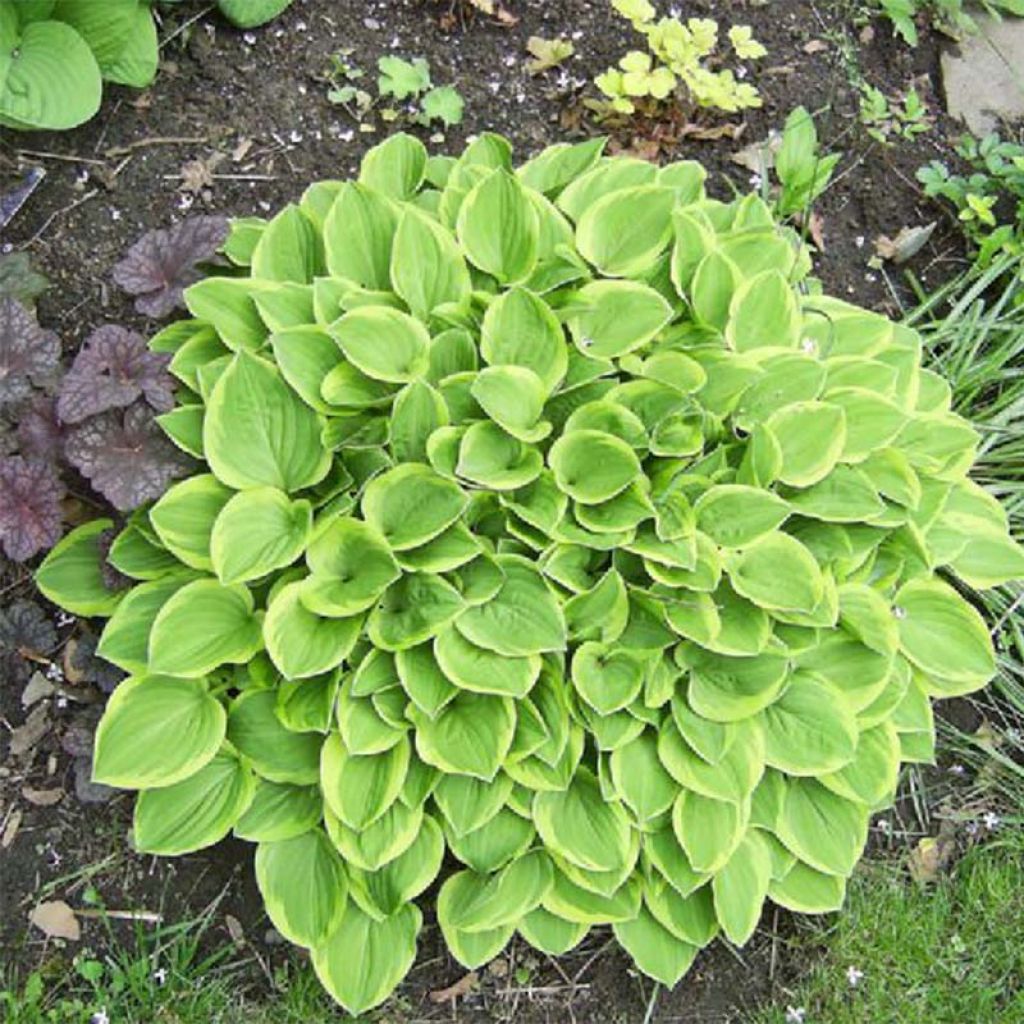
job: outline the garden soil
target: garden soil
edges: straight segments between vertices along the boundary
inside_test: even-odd
[[[311,181],[355,175],[362,153],[390,128],[372,113],[360,120],[326,98],[333,53],[364,70],[372,92],[377,58],[386,54],[429,59],[434,84],[454,84],[465,98],[465,121],[431,146],[455,153],[474,132],[497,131],[511,138],[522,160],[546,144],[597,133],[584,104],[593,77],[638,41],[605,0],[505,0],[502,17],[490,18],[455,0],[298,0],[279,20],[250,34],[231,29],[203,4],[183,3],[164,14],[161,74],[152,88],[142,93],[110,87],[99,116],[73,133],[0,134],[0,195],[38,165],[47,175],[1,238],[4,248],[25,249],[53,285],[38,304],[41,323],[60,334],[69,358],[91,329],[115,322],[151,333],[157,325],[139,315],[111,280],[111,267],[144,231],[168,225],[192,212],[264,216],[297,197]],[[877,238],[936,221],[937,229],[910,266],[925,288],[933,288],[962,269],[962,252],[950,216],[922,196],[913,172],[932,158],[946,157],[959,128],[943,115],[939,77],[941,38],[925,30],[915,51],[894,40],[887,25],[858,18],[859,5],[835,0],[694,0],[678,4],[683,13],[750,25],[769,50],[753,75],[765,106],[742,117],[612,129],[611,147],[660,160],[695,158],[708,166],[710,192],[724,198],[750,189],[751,172],[734,155],[766,138],[798,103],[815,113],[824,148],[845,154],[808,230],[821,246],[816,268],[829,292],[895,315],[909,297],[902,268],[870,266]],[[250,870],[251,846],[233,841],[177,861],[139,856],[130,847],[130,796],[83,804],[76,795],[69,735],[98,715],[97,692],[67,680],[63,699],[55,694],[27,713],[20,698],[26,674],[13,656],[0,666],[0,937],[3,960],[24,974],[39,967],[57,976],[81,948],[103,949],[108,933],[95,918],[84,917],[80,942],[47,939],[27,921],[39,900],[61,899],[78,908],[96,894],[109,910],[160,913],[169,924],[209,910],[209,942],[236,941],[248,966],[243,982],[259,992],[283,959],[297,955],[270,932]],[[430,998],[467,973],[447,954],[429,912],[416,966],[381,1019],[543,1022],[720,1022],[736,1020],[773,990],[777,933],[790,927],[785,915],[769,910],[756,937],[740,952],[715,943],[673,993],[662,992],[651,1006],[652,984],[635,973],[606,930],[593,932],[580,949],[556,962],[515,943],[455,1002]],[[886,146],[867,137],[858,122],[860,80],[896,97],[915,85],[929,108],[929,131]],[[560,69],[530,76],[525,45],[530,36],[570,38],[577,54]],[[28,567],[5,566],[0,584],[0,606],[32,595]],[[88,515],[103,506],[80,481],[75,515]],[[60,624],[61,645],[82,634],[83,624]],[[115,935],[129,940],[134,926],[129,916],[115,919]],[[734,126],[718,138],[703,138],[725,123]]]

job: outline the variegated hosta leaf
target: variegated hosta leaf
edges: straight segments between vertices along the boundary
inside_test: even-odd
[[[705,197],[701,168],[603,157],[593,142],[548,150],[516,172],[505,140],[483,134],[457,159],[429,159],[420,142],[398,134],[365,157],[358,182],[322,182],[270,221],[236,221],[226,248],[241,275],[206,278],[185,293],[193,319],[162,332],[155,343],[184,387],[180,407],[161,419],[172,440],[205,462],[109,541],[107,520],[74,530],[43,563],[37,578],[45,595],[78,613],[110,616],[98,652],[131,673],[111,701],[97,735],[96,777],[141,792],[135,819],[140,848],[173,855],[234,835],[259,844],[255,871],[271,919],[286,937],[308,948],[323,984],[353,1014],[383,1002],[412,964],[421,913],[411,902],[434,883],[447,852],[464,866],[440,886],[436,914],[452,955],[470,969],[497,955],[515,933],[550,955],[571,950],[592,926],[609,925],[642,972],[672,985],[718,932],[740,945],[755,931],[765,900],[808,914],[836,909],[866,840],[869,815],[892,801],[900,763],[934,756],[933,699],[977,690],[995,671],[988,629],[951,577],[980,588],[1022,575],[1024,556],[997,501],[967,477],[977,442],[907,328],[804,287],[808,256],[757,197],[726,204]],[[130,582],[109,588],[100,561],[106,548]]]

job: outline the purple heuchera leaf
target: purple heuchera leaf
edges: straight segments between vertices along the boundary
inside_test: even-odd
[[[167,439],[156,422],[151,409],[139,401],[124,412],[112,411],[91,418],[71,429],[64,444],[66,457],[116,509],[126,511],[162,495],[170,481],[194,467],[194,463]]]
[[[56,400],[48,395],[37,395],[22,411],[18,421],[17,436],[21,455],[47,461],[54,461],[61,455],[63,447],[63,429],[56,415]]]
[[[52,464],[35,459],[26,459],[20,456],[10,456],[0,460],[0,535],[5,553],[14,561],[25,561],[40,551],[53,546],[61,536],[61,501],[64,495],[64,489]]]
[[[32,393],[32,385],[44,386],[57,369],[60,353],[60,342],[56,335],[41,328],[32,314],[11,297],[0,298],[0,405],[22,400]]]
[[[160,229],[147,232],[128,251],[126,255],[113,269],[114,281],[129,294],[138,296],[135,305],[139,312],[154,318],[165,317],[182,303],[182,290],[202,277],[195,264],[211,259],[228,235],[228,220],[222,217],[205,215],[190,218],[168,229]]]
[[[61,384],[57,405],[58,418],[65,423],[78,423],[91,416],[113,409],[127,407],[142,396],[158,412],[167,412],[174,407],[174,381],[166,370],[171,358],[168,354],[149,351],[146,341],[141,335],[116,325],[106,325],[95,330],[86,340]]]

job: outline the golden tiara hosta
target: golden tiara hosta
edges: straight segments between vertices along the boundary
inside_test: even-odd
[[[398,134],[365,156],[358,182],[320,182],[271,220],[237,220],[225,251],[237,268],[187,291],[192,316],[154,337],[181,383],[177,408],[160,418],[170,438],[196,458],[196,472],[129,520],[109,545],[109,562],[134,585],[109,590],[99,564],[109,520],[73,531],[41,565],[37,583],[52,600],[77,614],[109,616],[99,651],[131,674],[112,697],[97,735],[96,780],[141,791],[134,816],[137,847],[158,854],[185,854],[233,834],[256,843],[255,872],[271,921],[290,941],[307,948],[327,990],[352,1013],[384,1001],[412,964],[422,916],[413,901],[437,879],[447,850],[463,865],[440,885],[436,911],[451,953],[469,969],[495,957],[515,933],[547,954],[567,952],[594,926],[610,925],[641,971],[671,986],[719,931],[737,945],[751,937],[766,899],[801,913],[835,910],[865,842],[870,814],[892,802],[900,763],[933,758],[932,700],[979,689],[995,672],[987,627],[955,583],[984,588],[1024,573],[1024,552],[1010,540],[1001,506],[968,477],[978,436],[951,408],[948,386],[922,364],[918,335],[879,316],[818,293],[801,240],[755,195],[726,204],[706,197],[702,167],[603,157],[601,141],[551,147],[516,170],[506,141],[484,134],[457,159],[429,156],[417,140]]]

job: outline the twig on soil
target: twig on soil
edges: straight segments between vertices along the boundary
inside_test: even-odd
[[[532,986],[528,985],[502,990],[495,991],[496,996],[503,999],[524,994],[531,996],[550,996],[561,995],[565,993],[567,986],[559,985]],[[571,992],[585,991],[590,989],[590,984],[568,986]]]
[[[106,158],[115,158],[124,156],[139,149],[153,146],[172,145],[187,145],[204,144],[209,140],[207,136],[153,136],[134,141],[123,145],[108,148],[105,152]]]
[[[596,960],[612,945],[614,940],[609,938],[598,950],[591,955],[580,969],[573,977],[573,983],[577,984],[579,980]],[[585,986],[577,986],[581,988]]]
[[[212,180],[239,181],[277,181],[278,175],[254,174],[212,174],[209,176]],[[163,180],[181,180],[181,174],[166,174],[162,176]]]
[[[769,964],[769,982],[773,981],[777,964],[777,957],[779,937],[778,932],[778,923],[779,909],[776,905],[774,909],[772,927],[772,940]]]
[[[26,249],[42,237],[54,220],[72,211],[94,197],[99,193],[99,189],[92,189],[87,193],[71,203],[54,211],[46,219],[37,231],[25,242],[19,248]]]
[[[167,45],[185,31],[193,24],[211,12],[216,5],[210,4],[201,10],[196,14],[184,22],[168,36],[159,43],[159,49],[163,49]]]
[[[661,990],[661,986],[655,982],[651,996],[649,1000],[643,1023],[648,1024],[652,1021],[657,1000]]]
[[[46,159],[62,161],[72,163],[78,163],[94,165],[104,165],[105,161],[100,159],[83,157],[76,154],[65,154],[46,151],[39,151],[27,149],[16,149],[15,154],[19,157],[29,157],[41,159]]]
[[[144,910],[120,910],[98,909],[79,909],[75,911],[76,917],[95,918],[107,918],[136,921],[147,923],[162,924],[164,920],[163,914]]]

